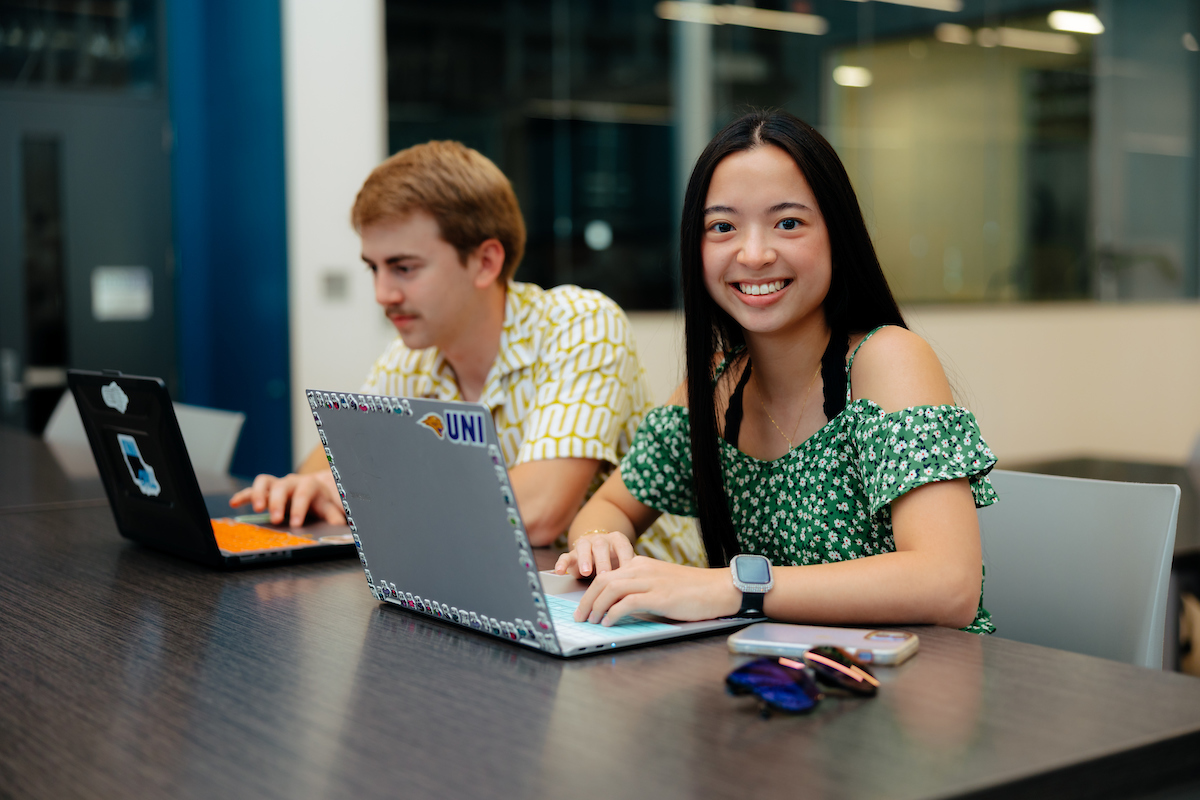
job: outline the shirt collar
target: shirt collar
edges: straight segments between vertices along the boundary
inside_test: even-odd
[[[505,378],[512,374],[532,365],[535,360],[532,328],[530,324],[530,318],[534,305],[532,296],[536,287],[525,283],[509,282],[505,295],[505,313],[497,357],[486,379],[480,402],[493,409],[503,404]]]
[[[501,334],[497,359],[492,371],[502,375],[506,375],[533,364],[535,360],[532,331],[529,325],[529,319],[533,306],[530,288],[530,284],[510,282],[506,291],[504,323]]]

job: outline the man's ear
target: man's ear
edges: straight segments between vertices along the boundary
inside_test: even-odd
[[[504,246],[496,239],[487,239],[479,245],[471,255],[469,260],[476,269],[474,284],[478,289],[485,289],[497,282],[500,278],[505,262],[505,253]]]

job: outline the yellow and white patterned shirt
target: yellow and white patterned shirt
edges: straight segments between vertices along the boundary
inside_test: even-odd
[[[643,417],[653,406],[627,318],[618,305],[599,292],[568,285],[545,290],[533,284],[510,282],[507,288],[505,314],[498,355],[486,379],[479,402],[491,411],[505,460],[511,466],[532,461],[559,458],[591,458],[606,462],[589,489],[589,497],[629,449]],[[463,400],[452,368],[437,347],[410,351],[398,337],[376,362],[361,391],[365,393],[452,400]],[[636,550],[641,554],[676,563],[705,565],[703,546],[692,519],[664,515],[638,539]]]

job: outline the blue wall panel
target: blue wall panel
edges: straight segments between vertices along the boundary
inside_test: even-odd
[[[281,18],[278,0],[168,0],[169,83],[175,142],[173,157],[173,196],[177,263],[179,359],[183,402],[244,411],[248,417],[232,467],[235,474],[250,475],[265,471],[282,474],[291,470],[284,131]]]

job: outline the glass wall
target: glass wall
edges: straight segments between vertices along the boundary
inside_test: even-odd
[[[7,0],[0,4],[0,88],[42,88],[55,87],[79,90],[103,89],[152,90],[158,85],[158,62],[156,40],[157,0]]]
[[[636,0],[516,0],[428,5],[409,0],[387,0],[389,135],[392,151],[429,138],[459,138],[493,158],[512,178],[529,225],[531,243],[519,277],[546,285],[571,282],[604,290],[629,309],[668,308],[675,304],[678,199],[697,150],[720,125],[751,107],[782,107],[817,125],[838,149],[852,177],[885,270],[902,302],[1002,302],[1036,300],[1181,298],[1197,295],[1197,0],[1104,0],[1083,6],[1027,0],[822,0],[725,4]]]

